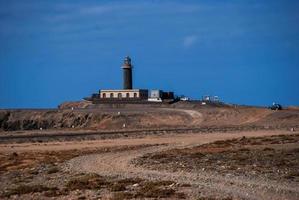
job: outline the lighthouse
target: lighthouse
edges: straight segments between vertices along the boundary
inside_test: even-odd
[[[131,62],[131,58],[128,56],[126,56],[123,61],[121,68],[123,72],[123,89],[101,89],[98,94],[93,94],[92,98],[87,98],[95,104],[108,103],[114,104],[117,103],[145,103],[149,101],[158,103],[166,100],[171,103],[174,99],[174,95],[173,92],[164,92],[161,90],[151,90],[149,95],[149,89],[133,89],[133,76],[132,74],[133,66]]]
[[[126,56],[123,63],[122,67],[123,71],[123,89],[126,90],[132,90],[133,88],[132,71],[133,66],[132,66],[131,62],[131,58],[128,56]]]

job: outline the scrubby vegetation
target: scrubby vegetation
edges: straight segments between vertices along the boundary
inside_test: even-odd
[[[203,145],[194,148],[178,149],[145,155],[144,157],[134,161],[137,164],[153,169],[158,169],[178,171],[208,171],[226,174],[230,173],[232,174],[250,176],[256,176],[261,175],[270,179],[274,179],[278,180],[283,179],[288,179],[294,181],[299,182],[299,175],[298,171],[299,163],[299,150],[298,145],[299,139],[299,135],[282,135],[278,136],[249,138],[244,137],[240,139],[226,140]]]

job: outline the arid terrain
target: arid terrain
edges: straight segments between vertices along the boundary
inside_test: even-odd
[[[299,109],[293,106],[279,111],[274,111],[264,108],[229,105],[202,105],[197,102],[179,102],[174,104],[157,106],[149,105],[109,105],[95,106],[75,103],[62,105],[60,109],[44,110],[0,110],[0,199],[208,199],[299,199]]]

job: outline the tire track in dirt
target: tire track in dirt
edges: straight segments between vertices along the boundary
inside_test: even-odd
[[[222,194],[224,193],[238,198],[251,199],[299,199],[299,189],[298,185],[288,183],[266,180],[259,178],[254,179],[250,178],[230,175],[224,176],[211,173],[205,171],[198,173],[194,173],[182,171],[178,172],[160,171],[146,169],[132,164],[132,160],[136,159],[148,153],[158,152],[175,148],[183,148],[190,147],[205,143],[216,141],[222,139],[221,134],[217,136],[213,135],[209,138],[203,136],[201,142],[197,141],[200,137],[193,141],[189,139],[187,140],[182,137],[176,142],[170,142],[166,145],[151,147],[141,148],[137,150],[132,150],[121,152],[114,152],[99,154],[94,154],[78,157],[71,160],[65,165],[66,169],[78,172],[83,172],[96,173],[105,176],[118,176],[122,178],[140,178],[152,180],[171,180],[180,183],[185,183],[190,184],[196,187],[196,192],[202,192],[202,191]],[[250,132],[249,134],[233,135],[227,138],[234,138],[244,136],[250,136]]]
[[[180,112],[188,114],[192,119],[190,123],[190,125],[200,125],[203,121],[203,117],[202,113],[198,112],[200,111],[185,109],[174,109],[164,108],[163,110],[178,112]]]

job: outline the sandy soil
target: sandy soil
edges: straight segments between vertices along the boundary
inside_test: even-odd
[[[285,110],[277,112],[262,108],[238,107],[205,107],[195,104],[179,105],[175,107],[138,109],[122,108],[120,114],[118,108],[102,110],[91,109],[86,110],[20,111],[2,111],[2,128],[0,146],[0,198],[9,199],[155,199],[163,198],[172,199],[299,199],[299,175],[296,171],[298,161],[290,168],[282,156],[299,161],[298,141],[282,137],[277,140],[283,142],[278,144],[267,137],[275,135],[299,135],[299,110]],[[270,161],[276,164],[272,166],[268,163],[256,174],[252,173],[253,166],[261,156],[267,156],[265,162]],[[17,139],[4,141],[5,137],[26,136],[36,137],[43,134],[47,135],[44,139],[34,141]],[[254,138],[261,137],[269,143],[261,145],[256,141],[249,144],[241,143],[244,138]],[[70,142],[68,133],[87,134],[98,133],[100,137],[75,137]],[[170,131],[149,133],[149,129],[173,127]],[[173,131],[182,127],[192,128],[192,133]],[[294,173],[286,178],[280,178],[281,172],[289,170]],[[111,131],[106,138],[100,138],[101,131]],[[129,134],[128,130],[138,130],[143,132]],[[210,158],[207,162],[204,156],[208,150]],[[39,126],[45,126],[48,130],[39,130]],[[126,130],[120,134],[112,131],[116,130]],[[232,125],[234,131],[224,128]],[[62,134],[55,139],[52,134]],[[222,146],[229,141],[231,146]],[[234,168],[225,168],[234,163]],[[7,129],[16,131],[12,132],[2,131]],[[36,130],[32,131],[24,131],[31,128]],[[243,169],[238,171],[242,163]],[[124,123],[127,129],[122,129]],[[238,149],[234,143],[239,144]],[[205,132],[203,127],[208,127]]]
[[[177,149],[190,148],[209,143],[221,140],[226,140],[245,137],[256,137],[276,135],[280,135],[299,134],[299,132],[281,131],[249,131],[251,132],[229,133],[191,134],[183,134],[179,135],[175,134],[160,136],[149,136],[144,138],[122,139],[124,138],[107,140],[64,142],[34,143],[20,144],[0,145],[0,153],[9,153],[48,152],[50,151],[59,152],[74,150],[90,150],[100,148],[125,148],[121,151],[112,151],[96,153],[91,152],[86,155],[76,156],[70,160],[61,164],[62,172],[68,174],[87,173],[85,174],[95,173],[105,177],[118,177],[118,179],[134,179],[138,178],[153,181],[172,181],[177,184],[182,185],[191,185],[191,188],[185,190],[188,198],[195,199],[202,197],[209,197],[212,193],[214,198],[227,197],[235,199],[299,199],[299,188],[298,182],[280,181],[268,179],[261,177],[255,177],[232,174],[224,174],[208,171],[196,171],[184,170],[174,171],[166,169],[162,170],[149,169],[141,166],[136,166],[133,161],[145,155],[173,149]],[[134,146],[139,148],[128,148]]]
[[[25,159],[21,162],[16,162],[16,167],[11,166],[10,162],[11,158],[7,160],[9,168],[6,167],[5,173],[1,175],[1,180],[2,184],[10,181],[12,173],[16,173],[15,170],[27,169],[37,169],[47,159],[49,163],[59,167],[61,176],[51,178],[51,182],[47,181],[50,175],[46,173],[43,180],[39,174],[34,183],[53,185],[58,184],[58,188],[62,183],[61,177],[72,177],[77,174],[97,174],[103,177],[113,177],[117,179],[111,182],[119,183],[119,180],[145,180],[161,184],[159,181],[171,182],[173,184],[166,185],[163,191],[166,198],[175,199],[187,198],[194,199],[202,198],[223,199],[227,198],[234,199],[299,199],[299,188],[298,182],[275,180],[268,179],[264,177],[259,177],[245,176],[238,174],[228,173],[222,174],[215,171],[201,170],[203,171],[181,170],[174,171],[170,169],[153,169],[134,164],[135,160],[151,153],[156,153],[178,149],[191,148],[221,140],[228,140],[247,137],[246,138],[266,136],[281,135],[299,134],[299,132],[283,131],[250,131],[246,132],[222,133],[221,132],[205,134],[200,133],[186,134],[173,134],[158,136],[147,136],[143,138],[136,138],[124,139],[126,138],[89,141],[58,142],[38,143],[6,144],[0,145],[0,152],[2,156],[23,155]],[[113,195],[127,193],[115,193],[103,190],[100,194],[89,193],[81,188],[79,196],[83,194],[89,198],[88,195],[99,195],[105,199],[115,199]],[[61,199],[70,198],[78,198],[78,194],[74,194],[72,190],[67,194],[59,192],[56,197]],[[46,198],[43,193],[34,192],[30,194],[24,194],[21,198],[28,199],[35,195],[38,198]],[[171,191],[181,191],[178,193],[174,193],[168,194],[170,186],[173,187]],[[37,163],[31,158],[30,154],[36,154]],[[57,160],[52,158],[55,154],[60,156],[61,158]],[[140,183],[141,190],[147,187],[141,185],[146,183]],[[135,193],[135,197],[130,196],[129,199],[135,198],[139,199]],[[45,167],[37,173],[42,174]],[[120,149],[112,152],[108,149]],[[134,181],[130,185],[137,185]],[[6,170],[13,170],[11,173]],[[132,187],[126,185],[125,188]],[[5,189],[10,191],[9,187]],[[10,196],[14,198],[19,196]],[[21,171],[17,173],[25,173]],[[185,185],[189,187],[181,187]]]
[[[245,132],[243,133],[234,134],[228,133],[217,133],[204,135],[200,134],[185,135],[178,137],[153,138],[139,139],[132,141],[135,144],[157,144],[158,140],[160,144],[166,144],[159,147],[150,147],[129,151],[113,153],[99,154],[89,155],[75,158],[69,161],[66,166],[66,170],[73,170],[77,172],[83,172],[95,173],[106,176],[120,176],[123,178],[141,178],[153,180],[171,180],[181,184],[190,184],[199,188],[201,192],[208,194],[210,192],[217,194],[225,194],[230,195],[236,198],[261,199],[299,199],[299,188],[297,183],[293,184],[266,180],[257,178],[254,179],[240,176],[224,176],[208,172],[192,173],[183,171],[175,172],[150,170],[133,165],[130,161],[149,153],[158,152],[175,148],[184,148],[216,141],[242,137],[244,136],[249,137],[266,136],[278,134],[289,134],[289,132]],[[119,141],[120,143],[116,142],[115,145],[119,145],[124,141]],[[196,193],[196,190],[192,191]]]
[[[174,134],[170,134],[159,136],[148,136],[141,138],[132,138],[126,139],[122,138],[116,139],[96,140],[92,141],[77,141],[63,142],[29,143],[25,143],[17,144],[19,143],[7,144],[0,144],[0,152],[4,153],[9,152],[15,152],[38,151],[60,151],[77,149],[88,148],[104,147],[123,146],[129,146],[147,144],[173,144],[186,146],[191,145],[197,145],[206,143],[211,142],[217,140],[222,140],[241,137],[246,136],[256,137],[266,135],[290,134],[294,132],[277,130],[278,131],[257,131],[259,132],[252,131],[237,133],[239,132],[227,133],[205,133],[179,134],[181,135]]]

